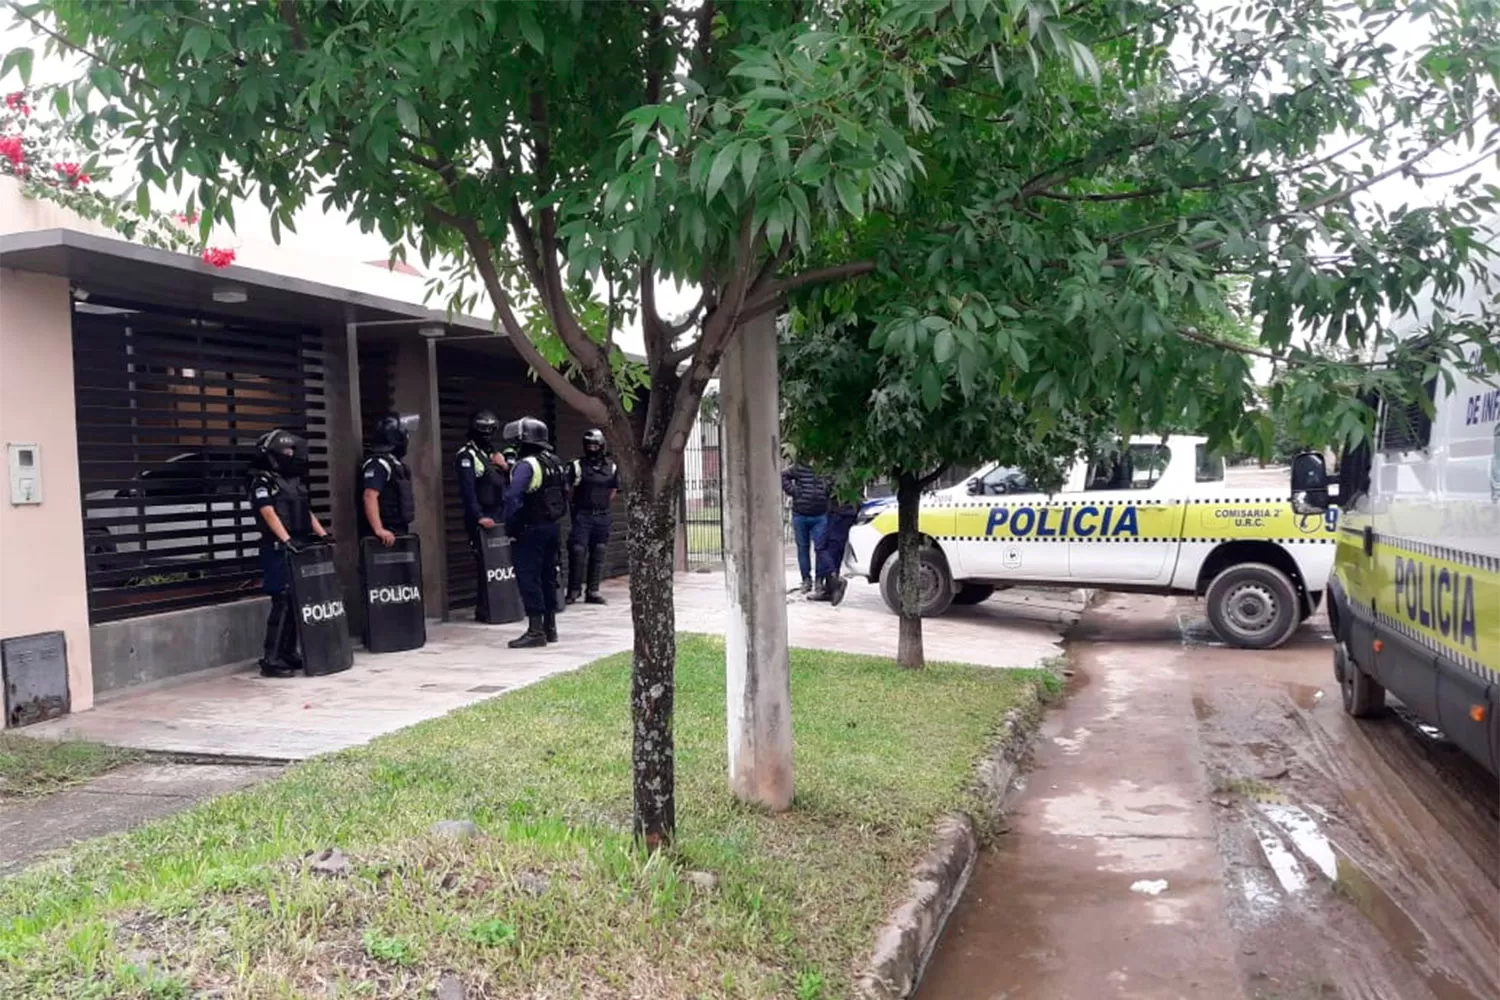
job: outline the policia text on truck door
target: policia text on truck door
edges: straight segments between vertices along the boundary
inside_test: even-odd
[[[1455,372],[1451,388],[1441,378],[1432,384],[1434,414],[1430,421],[1419,407],[1382,406],[1373,449],[1365,447],[1344,455],[1336,493],[1331,494],[1321,455],[1303,454],[1295,461],[1292,477],[1294,505],[1314,513],[1336,502],[1342,509],[1335,559],[1327,589],[1330,624],[1335,635],[1334,672],[1341,685],[1345,710],[1359,718],[1383,710],[1388,692],[1493,773],[1500,772],[1500,488],[1500,407],[1494,386]]]

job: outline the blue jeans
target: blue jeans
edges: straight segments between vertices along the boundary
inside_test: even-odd
[[[822,534],[827,518],[827,514],[813,515],[793,514],[794,538],[799,570],[802,580],[806,581],[812,579],[811,543]]]

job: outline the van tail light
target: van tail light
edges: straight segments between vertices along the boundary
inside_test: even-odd
[[[1477,723],[1483,722],[1487,715],[1487,707],[1481,704],[1471,705],[1469,714],[1472,720]]]

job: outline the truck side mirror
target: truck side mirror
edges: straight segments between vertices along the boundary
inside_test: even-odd
[[[1291,470],[1292,505],[1298,514],[1307,514],[1322,512],[1329,506],[1328,476],[1323,456],[1315,452],[1303,452],[1294,457]]]
[[[983,479],[975,478],[968,481],[966,488],[968,494],[972,496],[982,494],[984,489]]]

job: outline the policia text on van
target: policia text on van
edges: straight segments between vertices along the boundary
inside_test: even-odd
[[[1299,455],[1292,471],[1293,501],[1298,510],[1316,514],[1336,502],[1343,508],[1334,563],[1327,587],[1330,624],[1335,636],[1334,668],[1347,712],[1360,718],[1383,710],[1388,690],[1413,712],[1494,773],[1500,773],[1500,405],[1488,403],[1494,388],[1457,372],[1449,389],[1441,378],[1433,383],[1434,413],[1430,420],[1416,407],[1382,407],[1373,446],[1344,454],[1336,490],[1331,490],[1321,455]]]
[[[1266,490],[1238,492],[1225,489],[1223,460],[1210,452],[1203,437],[1134,438],[1114,453],[1076,464],[1063,490],[1053,496],[1039,493],[1015,470],[990,466],[959,486],[924,497],[920,513],[922,614],[942,614],[951,604],[974,604],[1001,588],[1026,583],[1165,593],[1204,594],[1211,624],[1225,641],[1252,649],[1278,646],[1317,608],[1331,564],[1338,514],[1336,509],[1298,515],[1285,497]],[[879,582],[888,606],[897,607],[895,504],[878,500],[866,505],[849,537],[846,563],[854,574]]]

